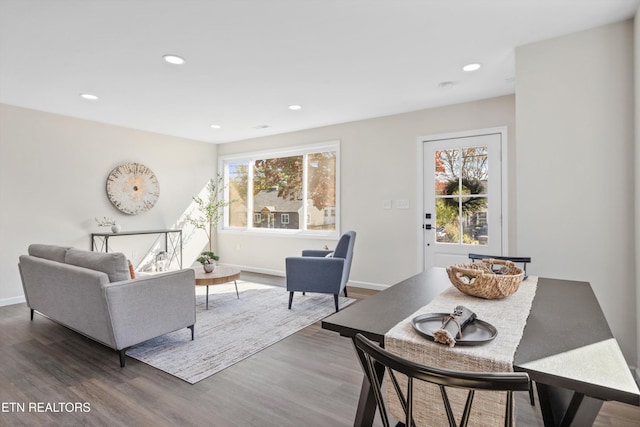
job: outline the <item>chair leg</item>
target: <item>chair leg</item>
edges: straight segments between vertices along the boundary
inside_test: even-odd
[[[531,381],[529,387],[529,395],[531,406],[535,406],[534,391],[533,386],[534,388],[534,383],[535,382]]]
[[[125,366],[125,354],[128,349],[129,348],[124,348],[126,349],[121,349],[119,352],[120,364],[121,368],[124,368]]]
[[[344,292],[344,296],[347,297],[348,297],[347,291],[347,287],[345,285]]]
[[[192,326],[188,326],[188,329],[192,330],[191,331],[191,339],[193,342],[194,338],[194,325],[190,325]]]
[[[33,321],[34,317],[34,309],[30,309],[30,320]]]
[[[290,291],[289,298],[288,308],[291,309],[292,303],[294,292],[292,291]]]
[[[336,313],[337,312],[339,311],[338,298],[338,294],[334,294],[334,299]]]

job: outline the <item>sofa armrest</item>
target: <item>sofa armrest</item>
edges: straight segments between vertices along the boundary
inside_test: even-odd
[[[195,274],[193,269],[184,269],[176,271],[108,284],[104,286],[105,296],[111,319],[117,349],[120,350],[161,335],[194,325],[196,320],[195,309]]]
[[[114,347],[114,341],[108,313],[103,294],[103,286],[110,281],[105,273],[32,256],[22,255],[19,259],[19,268],[28,307],[70,328],[110,347]]]
[[[341,283],[345,259],[339,258],[293,257],[287,257],[285,261],[286,263],[286,282],[288,291],[302,291],[317,292],[337,294],[342,292]]]

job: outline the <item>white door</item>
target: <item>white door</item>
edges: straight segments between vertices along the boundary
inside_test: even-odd
[[[478,135],[430,140],[423,140],[423,181],[424,189],[423,232],[424,264],[425,270],[434,266],[445,267],[452,264],[469,262],[468,253],[476,253],[490,255],[501,255],[503,251],[502,220],[502,132]]]

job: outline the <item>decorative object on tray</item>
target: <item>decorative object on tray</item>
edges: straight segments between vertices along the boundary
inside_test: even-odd
[[[447,267],[446,270],[450,280],[457,289],[466,294],[487,299],[501,299],[509,296],[516,292],[524,276],[523,270],[510,261],[491,259],[485,259],[480,262],[454,265]]]
[[[159,272],[168,271],[168,269],[170,262],[167,252],[163,251],[159,251],[161,252],[158,252],[155,258],[155,271]]]
[[[462,336],[456,336],[455,345],[462,346],[475,346],[485,344],[493,340],[497,335],[497,331],[496,327],[485,321],[476,318],[473,322],[467,323],[462,329],[463,333]],[[431,341],[435,341],[434,335],[443,325],[449,317],[449,313],[429,313],[416,316],[412,319],[412,323],[414,330]]]
[[[451,347],[455,346],[456,338],[463,338],[463,332],[467,325],[476,319],[476,314],[464,306],[456,306],[452,313],[445,317],[439,330],[434,331],[434,341],[440,343],[449,345]]]
[[[100,227],[110,227],[112,232],[115,233],[119,233],[121,230],[121,226],[113,219],[105,216],[101,219],[95,218],[95,220]]]
[[[206,251],[201,253],[197,260],[199,262],[203,265],[204,271],[208,273],[212,272],[215,268],[215,261],[219,261],[219,257],[215,253],[211,251]]]

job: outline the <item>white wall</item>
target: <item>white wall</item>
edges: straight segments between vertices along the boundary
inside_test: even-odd
[[[640,166],[640,67],[640,7],[634,20],[634,56],[635,60],[634,69],[635,97],[635,166],[635,249],[635,263],[636,267],[635,274],[636,306],[636,346],[637,350],[636,369],[636,377],[640,379]]]
[[[516,53],[516,114],[518,147],[516,167],[517,180],[518,252],[532,256],[531,273],[552,277],[590,281],[610,326],[630,364],[637,362],[636,331],[634,228],[634,203],[633,26],[631,20],[517,48]]]
[[[217,150],[220,156],[239,153],[337,140],[341,140],[342,206],[342,231],[354,229],[357,233],[354,258],[350,280],[352,284],[377,288],[394,284],[422,270],[422,263],[418,261],[417,244],[423,233],[417,221],[421,206],[416,206],[417,177],[417,138],[421,136],[501,126],[508,126],[510,156],[515,157],[514,96],[506,96],[492,99],[332,126],[220,145]],[[297,256],[304,248],[334,247],[336,242],[329,241],[229,233],[219,233],[218,248],[222,262],[242,266],[247,269],[283,274],[285,256]],[[383,210],[382,199],[398,200],[405,199],[410,200],[410,209]],[[512,206],[515,206],[515,196],[511,196]],[[511,228],[515,231],[515,221]]]
[[[190,203],[192,199],[215,173],[217,149],[215,145],[124,128],[0,104],[0,305],[19,302],[23,296],[17,265],[19,255],[24,254],[31,243],[45,243],[66,245],[90,249],[90,232],[105,231],[96,226],[94,217],[110,216],[120,222],[125,230],[140,230],[170,228]],[[151,168],[158,178],[160,185],[160,198],[153,210],[134,216],[123,214],[113,207],[106,196],[105,185],[107,176],[114,167],[124,162],[139,162]],[[111,243],[131,258],[141,258],[143,249],[135,242],[112,239]]]

